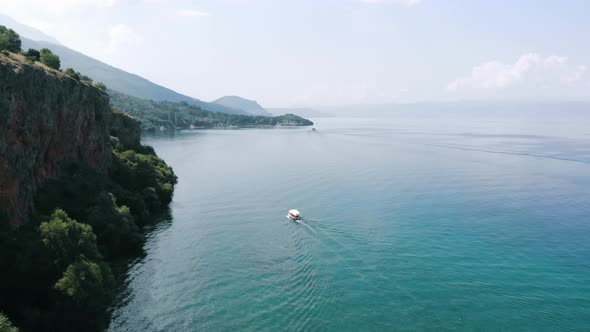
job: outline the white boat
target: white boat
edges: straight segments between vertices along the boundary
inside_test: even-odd
[[[296,221],[301,219],[299,210],[294,209],[292,209],[288,211],[288,215],[287,216],[292,220]]]

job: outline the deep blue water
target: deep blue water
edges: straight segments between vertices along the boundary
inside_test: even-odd
[[[572,121],[528,118],[496,118],[401,117],[385,119],[315,119],[317,133],[308,128],[182,131],[173,136],[144,138],[171,165],[179,177],[169,218],[150,230],[145,256],[132,263],[125,287],[114,310],[111,331],[220,331],[237,329],[254,331],[377,330],[519,330],[590,330],[590,122],[583,117]],[[287,220],[286,210],[297,207],[305,217],[301,225]]]

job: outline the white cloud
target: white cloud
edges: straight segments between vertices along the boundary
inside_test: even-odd
[[[421,0],[358,0],[365,3],[375,4],[394,3],[406,6],[412,6],[417,4],[421,2]]]
[[[576,87],[582,80],[587,69],[586,65],[577,65],[570,63],[569,59],[564,56],[551,55],[545,57],[536,53],[522,54],[514,63],[504,63],[497,61],[491,61],[480,64],[473,67],[470,75],[456,79],[447,85],[447,90],[452,92],[469,91],[496,91],[514,89],[524,89],[530,91],[541,88],[544,89],[555,87]]]
[[[186,10],[179,10],[177,13],[177,15],[185,17],[197,17],[210,16],[210,13],[198,10],[184,9]]]
[[[137,33],[128,26],[124,24],[115,24],[117,25],[110,26],[108,31],[109,35],[109,40],[105,52],[108,54],[114,54],[131,48],[140,45],[143,41],[143,37]]]

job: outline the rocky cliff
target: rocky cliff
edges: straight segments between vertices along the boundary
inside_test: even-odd
[[[110,125],[110,133],[112,137],[113,145],[117,146],[118,143],[122,149],[137,149],[141,146],[140,141],[141,127],[141,122],[135,118],[125,113],[115,110],[112,111]]]
[[[106,173],[111,163],[112,156],[109,130],[110,110],[108,96],[97,89],[76,80],[64,74],[41,65],[28,63],[21,57],[13,54],[9,56],[0,54],[0,214],[4,214],[12,224],[19,225],[28,220],[33,212],[33,198],[36,191],[47,178],[55,176],[64,162],[75,161],[88,166],[101,173]]]
[[[115,277],[126,272],[116,263],[140,254],[145,240],[141,227],[166,210],[171,200],[177,179],[173,171],[151,148],[140,144],[140,122],[122,112],[111,112],[108,95],[99,89],[37,62],[27,61],[22,55],[0,52],[0,272],[0,310],[24,331],[105,331],[109,321],[109,307],[116,291]]]

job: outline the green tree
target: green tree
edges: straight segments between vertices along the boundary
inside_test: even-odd
[[[94,228],[98,241],[98,246],[103,254],[107,258],[125,254],[129,252],[136,252],[141,249],[143,242],[143,237],[140,232],[128,207],[124,206],[118,207],[114,195],[106,192],[102,192],[98,196],[93,207],[88,210],[87,222]]]
[[[18,332],[18,328],[14,327],[10,321],[6,316],[1,313],[0,314],[0,331],[3,332]]]
[[[40,59],[40,53],[39,51],[35,49],[29,48],[27,52],[24,53],[24,54],[27,58],[28,59],[32,61],[39,61]]]
[[[46,48],[42,48],[40,52],[40,61],[51,68],[58,70],[60,69],[60,58],[50,50]]]
[[[20,37],[14,30],[10,29],[9,28],[7,34],[9,41],[9,46],[8,50],[15,53],[20,52],[21,48],[21,41]]]
[[[99,259],[100,257],[96,243],[96,238],[90,225],[80,223],[70,218],[65,211],[58,209],[53,214],[49,222],[43,222],[40,226],[41,239],[44,245],[50,249],[54,255],[56,264],[64,268],[73,262],[77,260],[80,255],[83,255],[89,259]]]
[[[79,73],[77,73],[74,69],[70,68],[68,68],[63,72],[66,74],[77,80],[80,80]]]
[[[107,288],[112,281],[112,277],[106,267],[101,262],[97,263],[88,259],[82,254],[74,263],[70,264],[60,279],[56,282],[54,288],[71,298],[76,302],[81,303],[95,299],[97,297],[101,298],[110,292]]]
[[[20,37],[14,30],[10,29],[8,29],[4,26],[0,25],[0,35],[4,35],[7,40],[7,45],[5,45],[5,48],[0,48],[0,50],[5,49],[11,52],[15,53],[20,52],[21,48],[21,41]]]
[[[60,321],[67,322],[67,330],[76,331],[104,331],[108,322],[108,317],[107,308],[112,299],[114,293],[113,290],[115,283],[110,268],[102,261],[97,261],[89,259],[81,254],[78,259],[67,267],[58,281],[54,284],[53,288],[58,292],[59,296],[56,301],[61,302],[59,305],[62,309]]]
[[[2,51],[7,50],[9,46],[9,42],[8,37],[4,34],[0,34],[0,51]]]
[[[81,81],[86,83],[88,84],[92,84],[92,78],[89,78],[91,77],[85,75],[81,75],[80,78]]]
[[[106,321],[104,314],[113,294],[114,280],[111,270],[105,263],[97,248],[96,238],[90,225],[79,223],[71,218],[62,209],[57,209],[51,216],[50,221],[42,223],[40,227],[40,235],[43,245],[49,249],[51,255],[54,259],[54,265],[62,276],[53,282],[53,287],[59,294],[58,299],[54,300],[64,315],[75,316],[73,320],[68,319],[69,324],[75,324],[69,327],[74,330],[85,330],[82,328],[99,324],[98,330],[102,330]]]
[[[107,89],[106,85],[105,84],[101,82],[96,82],[94,86],[100,90],[102,91],[106,91]]]

